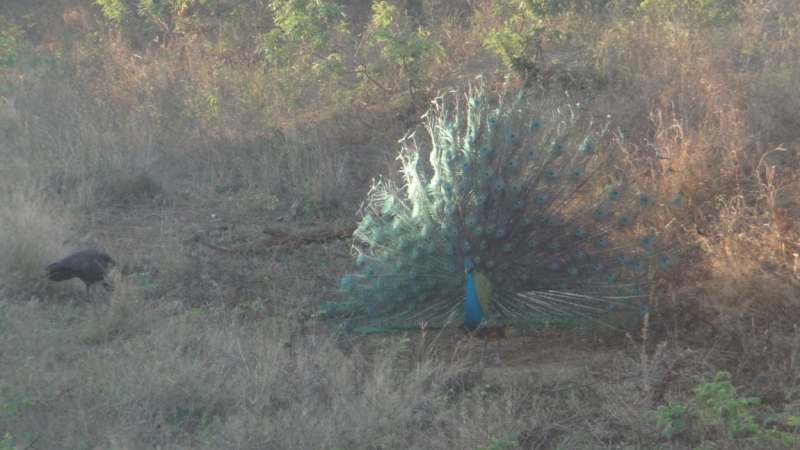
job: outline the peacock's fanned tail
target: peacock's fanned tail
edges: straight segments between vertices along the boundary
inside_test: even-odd
[[[601,321],[614,320],[615,314],[638,310],[662,271],[671,265],[680,252],[650,218],[666,207],[630,181],[619,168],[622,158],[607,135],[607,122],[596,124],[590,115],[578,113],[579,105],[568,105],[553,111],[536,111],[536,102],[528,101],[523,94],[505,94],[492,106],[480,88],[474,88],[462,102],[439,98],[424,118],[427,138],[411,135],[404,139],[399,158],[402,164],[402,186],[381,178],[370,190],[354,245],[358,272],[345,276],[340,287],[346,299],[324,311],[354,330],[365,332],[417,327],[421,321],[432,327],[463,324],[465,311],[465,261],[471,260],[475,270],[490,286],[491,298],[484,312],[486,325],[522,323]]]

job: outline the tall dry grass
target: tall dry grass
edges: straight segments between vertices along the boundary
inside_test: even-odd
[[[712,20],[692,10],[693,2],[614,2],[601,11],[569,9],[531,25],[546,28],[537,73],[527,81],[548,101],[574,100],[599,117],[611,114],[614,133],[633,173],[663,197],[678,195],[685,205],[672,219],[692,256],[651,306],[649,331],[629,341],[579,330],[573,341],[552,330],[524,331],[523,351],[502,353],[500,364],[477,365],[481,344],[465,344],[452,334],[372,337],[351,341],[331,330],[315,328],[302,312],[329,297],[350,260],[345,244],[278,249],[270,253],[221,254],[185,241],[217,212],[238,225],[220,237],[220,245],[256,238],[264,221],[300,199],[303,224],[322,218],[350,221],[373,176],[395,177],[396,141],[417,124],[420,111],[404,95],[359,87],[354,76],[325,81],[267,64],[248,37],[269,12],[261,8],[240,23],[209,15],[205,26],[162,42],[154,30],[108,24],[93,4],[69,0],[56,6],[12,1],[2,15],[10,42],[31,44],[12,65],[0,68],[0,287],[0,438],[8,430],[15,447],[69,448],[510,448],[515,441],[522,448],[688,448],[710,439],[729,449],[780,444],[727,436],[723,428],[699,419],[681,436],[665,438],[644,413],[670,401],[687,405],[700,374],[727,369],[739,386],[768,404],[752,412],[791,434],[792,405],[784,394],[798,376],[798,283],[792,253],[800,251],[800,191],[795,177],[800,149],[798,4],[789,0],[708,3],[724,6],[727,16]],[[425,2],[423,21],[448,56],[430,68],[427,95],[465,85],[481,74],[491,90],[503,83],[501,60],[483,45],[487,31],[505,25],[511,2]],[[107,246],[128,270],[115,292],[88,306],[61,301],[83,295],[80,282],[65,287],[41,282],[41,268],[70,249],[89,243]],[[560,358],[574,348],[585,352],[586,363],[567,362],[555,369],[543,359],[527,362],[526,354],[552,346]],[[368,25],[363,5],[345,3],[355,24]]]

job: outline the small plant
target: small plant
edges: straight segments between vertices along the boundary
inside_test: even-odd
[[[730,372],[718,371],[712,376],[710,372],[706,372],[695,389],[695,396],[685,406],[672,404],[659,406],[650,416],[656,418],[658,427],[663,427],[661,435],[670,438],[686,430],[688,417],[695,416],[700,424],[707,430],[723,428],[726,439],[735,439],[744,437],[748,440],[756,440],[760,442],[791,442],[790,436],[786,433],[776,430],[767,430],[755,422],[749,408],[760,403],[760,399],[753,397],[738,397],[738,391],[741,387],[734,386],[730,381]],[[703,441],[699,448],[716,448],[714,441]]]
[[[667,406],[663,405],[659,405],[654,415],[657,419],[657,427],[663,427],[661,434],[666,437],[670,438],[684,431],[686,425],[684,415],[686,411],[685,407],[681,405],[675,405],[671,403]]]
[[[126,5],[123,0],[96,0],[96,4],[100,5],[103,14],[107,19],[116,23],[121,23],[127,11]]]
[[[30,42],[24,39],[24,31],[31,25],[25,26],[7,22],[2,25],[3,30],[0,33],[0,69],[11,66],[20,58],[21,54],[31,51],[33,48]]]
[[[342,71],[341,56],[332,44],[342,35],[346,35],[347,31],[342,21],[343,15],[341,9],[336,3],[323,1],[315,2],[304,0],[272,0],[269,7],[274,13],[275,28],[260,36],[259,49],[269,62],[282,66],[289,66],[293,64],[302,63],[309,59],[313,61],[322,60],[326,62],[327,72],[338,73]]]
[[[34,398],[17,394],[9,387],[0,388],[0,412],[4,413],[4,415],[13,416],[21,406],[26,406],[33,405],[37,402]],[[7,431],[0,441],[0,450],[11,449],[12,436]]]
[[[697,412],[704,423],[715,424],[721,422],[725,425],[726,436],[730,438],[743,433],[755,433],[759,427],[753,420],[747,406],[760,404],[760,399],[753,397],[739,398],[737,394],[739,387],[735,387],[730,381],[730,372],[718,371],[711,380],[706,379],[711,373],[706,373],[700,383],[695,389],[694,404]]]
[[[543,42],[548,39],[563,37],[567,29],[552,28],[549,18],[565,12],[590,8],[599,11],[605,8],[607,0],[599,0],[586,3],[573,0],[528,0],[521,2],[504,0],[499,2],[494,2],[490,13],[501,25],[488,30],[483,42],[484,46],[502,58],[504,64],[511,70],[523,76],[535,76],[542,68]]]
[[[408,92],[414,102],[420,101],[417,94],[419,88],[428,84],[428,68],[432,60],[438,64],[445,55],[444,50],[440,44],[429,38],[429,32],[420,27],[414,30],[409,20],[399,21],[397,8],[383,1],[373,3],[373,14],[369,36],[372,41],[380,48],[381,55],[393,66],[400,68],[401,73],[408,79]]]
[[[20,406],[31,405],[36,404],[36,400],[32,397],[28,397],[27,395],[20,395],[13,392],[9,386],[0,389],[0,395],[5,399],[3,402],[3,411],[9,415],[13,415],[16,413]],[[5,441],[5,436],[3,438]]]
[[[11,433],[6,432],[0,440],[0,450],[10,450],[13,448],[12,445],[12,438],[10,434]]]

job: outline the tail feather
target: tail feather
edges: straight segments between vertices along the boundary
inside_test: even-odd
[[[463,105],[439,99],[424,118],[429,139],[414,135],[407,136],[400,153],[402,186],[381,178],[371,188],[355,238],[354,249],[358,271],[342,279],[348,327],[371,330],[416,327],[420,320],[432,326],[457,325],[465,309],[465,261],[473,261],[476,273],[491,283],[484,313],[487,326],[517,323],[612,321],[624,314],[639,312],[646,294],[682,252],[659,222],[665,204],[639,186],[622,169],[622,156],[608,141],[608,119],[598,126],[591,116],[580,114],[580,105],[561,107],[544,114],[524,94],[502,95],[493,107],[480,88],[474,88]]]

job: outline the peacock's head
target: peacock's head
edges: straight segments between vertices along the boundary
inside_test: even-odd
[[[465,273],[470,273],[472,272],[474,268],[474,264],[471,259],[466,259],[465,264]]]

